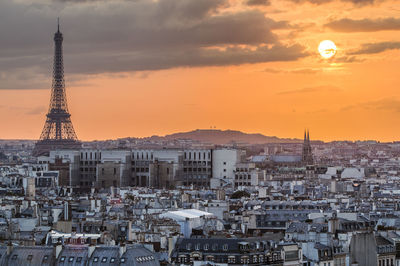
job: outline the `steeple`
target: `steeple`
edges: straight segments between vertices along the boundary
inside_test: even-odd
[[[57,32],[60,32],[60,20],[58,16],[57,21]]]
[[[312,149],[311,147],[309,131],[310,130],[306,129],[304,135],[304,139],[302,157],[302,161],[304,165],[312,165],[313,163]]]

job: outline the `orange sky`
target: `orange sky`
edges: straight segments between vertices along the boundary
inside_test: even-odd
[[[338,0],[327,4],[295,3],[288,0],[276,0],[265,6],[247,6],[244,1],[229,1],[229,5],[220,8],[219,12],[232,12],[257,8],[276,21],[288,21],[292,24],[303,25],[300,30],[288,28],[272,30],[279,38],[280,42],[287,45],[298,44],[304,46],[310,55],[293,61],[279,62],[244,63],[239,65],[178,67],[159,70],[98,72],[94,74],[68,74],[72,70],[65,64],[66,84],[69,108],[77,135],[81,140],[110,139],[124,137],[141,137],[215,127],[219,129],[231,129],[280,137],[301,138],[305,128],[309,128],[312,139],[328,140],[355,140],[374,139],[382,141],[400,140],[400,76],[399,72],[400,58],[400,46],[399,23],[400,6],[394,1],[378,1],[374,4],[360,5]],[[11,139],[21,138],[38,139],[43,126],[50,96],[51,75],[42,79],[37,88],[25,89],[0,89],[0,138]],[[392,18],[393,27],[389,30],[365,29],[367,32],[340,32],[324,25],[344,18],[359,20],[368,19],[377,23],[386,18]],[[330,39],[336,43],[338,52],[334,60],[323,60],[317,53],[318,43],[325,39]],[[389,48],[373,52],[357,53],[366,44],[389,43]],[[69,57],[68,25],[63,27],[64,39],[64,58]],[[52,63],[50,58],[48,62],[50,68]]]

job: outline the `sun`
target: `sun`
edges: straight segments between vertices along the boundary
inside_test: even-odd
[[[336,53],[337,52],[337,48],[334,42],[329,40],[323,40],[319,45],[318,50],[322,57],[326,59],[332,58]]]

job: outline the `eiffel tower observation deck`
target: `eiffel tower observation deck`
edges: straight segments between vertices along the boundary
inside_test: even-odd
[[[63,38],[58,22],[58,29],[54,36],[55,48],[53,72],[53,77],[51,95],[50,104],[45,124],[41,134],[40,139],[35,145],[33,152],[34,156],[46,155],[49,154],[50,150],[71,149],[77,149],[81,148],[81,143],[78,139],[74,130],[71,120],[71,116],[68,110],[65,87],[62,46]]]

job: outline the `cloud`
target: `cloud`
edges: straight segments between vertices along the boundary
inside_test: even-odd
[[[315,74],[321,72],[321,70],[320,69],[308,68],[290,69],[281,69],[267,68],[263,70],[266,72],[276,74],[280,73],[285,74]]]
[[[323,86],[307,87],[299,89],[284,91],[277,93],[277,95],[283,95],[302,94],[309,93],[328,92],[339,92],[342,90],[336,86],[324,85]]]
[[[360,48],[353,51],[348,54],[354,55],[369,54],[375,54],[383,52],[389,50],[400,49],[400,42],[381,42],[377,43],[369,43],[363,44]]]
[[[341,2],[345,2],[350,3],[361,6],[366,5],[371,5],[377,3],[385,1],[383,0],[340,0]],[[332,2],[334,2],[337,0],[288,0],[295,3],[310,3],[318,5],[325,4]]]
[[[41,115],[46,112],[46,107],[42,106],[37,106],[39,107],[30,108],[32,109],[27,110],[25,114],[30,115]]]
[[[345,106],[340,110],[343,111],[348,111],[359,108],[362,109],[366,110],[379,111],[387,111],[391,112],[400,113],[400,101],[394,98],[384,98],[374,101],[369,101],[356,104],[352,105]]]
[[[0,89],[23,87],[17,76],[23,77],[27,70],[32,72],[29,78],[37,76],[51,78],[53,46],[52,36],[56,29],[56,17],[61,16],[61,30],[64,35],[64,58],[66,75],[79,74],[79,75],[139,71],[146,71],[182,67],[220,66],[253,63],[296,60],[308,55],[304,47],[299,45],[283,45],[273,31],[279,29],[293,29],[299,27],[284,21],[276,21],[267,17],[259,10],[232,11],[226,8],[229,4],[229,0],[169,0],[147,1],[140,0],[90,1],[0,1],[0,33],[2,37],[0,44]],[[43,88],[43,82],[38,81],[33,83],[26,82],[26,88]]]
[[[365,60],[357,57],[353,55],[349,56],[350,55],[345,55],[343,56],[336,56],[328,60],[332,61],[330,62],[339,63],[355,63],[362,62]],[[326,59],[321,59],[321,61],[325,60]]]
[[[328,23],[324,25],[330,29],[339,32],[372,32],[390,30],[400,30],[400,18],[394,18],[390,17],[388,18],[368,19],[356,20],[345,18],[339,20],[335,20]]]
[[[271,5],[271,4],[270,0],[248,0],[247,3],[247,5],[252,6],[267,6]]]
[[[159,70],[180,67],[192,67],[221,66],[247,64],[267,62],[286,61],[293,61],[308,56],[304,46],[298,45],[286,46],[278,44],[268,48],[267,46],[259,47],[255,50],[236,46],[223,49],[209,49],[197,48],[181,50],[172,49],[167,53],[164,51],[149,53],[129,53],[117,55],[105,55],[101,57],[94,57],[82,55],[76,55],[82,60],[81,64],[75,66],[74,72],[79,73],[92,73],[93,69],[93,64],[98,66],[94,69],[98,72],[121,72],[129,70],[132,71],[155,70]],[[116,62],[111,65],[106,63],[113,61]]]

